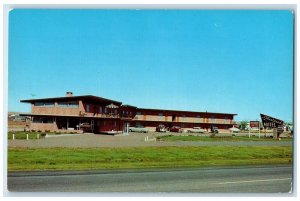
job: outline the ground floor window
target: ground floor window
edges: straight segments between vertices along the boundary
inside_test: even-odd
[[[54,118],[50,117],[33,117],[33,123],[53,123],[54,122]]]

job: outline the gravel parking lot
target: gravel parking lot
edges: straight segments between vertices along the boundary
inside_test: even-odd
[[[215,141],[211,142],[203,141],[155,141],[156,136],[168,135],[171,133],[164,133],[150,132],[148,133],[129,133],[129,135],[121,135],[123,134],[112,136],[114,135],[94,134],[81,134],[59,135],[50,136],[42,139],[36,140],[8,140],[8,147],[27,147],[31,148],[54,147],[96,147],[130,147],[153,146],[292,146],[293,141],[280,141],[276,140],[268,141],[240,141],[236,142],[230,141]],[[227,135],[231,136],[231,134],[217,134],[220,135]],[[197,134],[200,135],[204,135],[208,136],[210,134]],[[148,137],[148,141],[144,140]],[[240,134],[244,136],[246,134]]]

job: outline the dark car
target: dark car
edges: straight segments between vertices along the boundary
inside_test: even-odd
[[[163,125],[158,125],[156,128],[156,132],[167,132],[167,128]]]
[[[170,132],[177,132],[182,133],[183,131],[183,129],[181,127],[177,126],[173,126],[170,128]]]
[[[83,132],[92,132],[92,128],[90,123],[81,123],[79,127],[80,127],[81,130],[83,130]]]
[[[214,133],[219,133],[218,127],[211,127],[211,132]]]

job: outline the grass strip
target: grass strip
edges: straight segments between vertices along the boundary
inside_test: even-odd
[[[167,141],[278,141],[278,139],[269,138],[261,136],[261,138],[254,136],[249,137],[241,136],[217,136],[213,137],[207,136],[179,136],[171,135],[167,135],[165,136],[161,136],[157,137],[158,140]],[[291,141],[294,139],[292,138],[281,138],[282,141]]]
[[[23,132],[25,133],[15,133],[14,135],[14,139],[19,140],[25,140],[27,139],[27,135],[28,135],[28,139],[33,140],[37,139],[44,138],[45,134],[39,133],[27,133]],[[8,140],[12,140],[13,139],[13,135],[12,133],[8,133]]]
[[[188,167],[222,166],[249,165],[284,164],[290,164],[292,160],[292,147],[286,146],[236,146],[232,147],[224,146],[213,146],[209,147],[142,147],[120,148],[34,148],[8,148],[8,171],[52,170],[78,170],[107,169],[130,168],[165,168]]]

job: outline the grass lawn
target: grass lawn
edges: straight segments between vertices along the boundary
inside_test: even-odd
[[[261,138],[254,136],[249,137],[241,136],[218,136],[216,135],[215,137],[203,136],[184,136],[166,135],[168,136],[163,136],[157,137],[158,140],[169,141],[275,141],[279,139],[267,138],[261,137]],[[290,141],[293,139],[291,138],[281,138],[281,140],[286,141]]]
[[[15,137],[15,139],[17,139],[26,140],[27,138],[27,134],[29,135],[28,138],[32,140],[33,139],[38,139],[42,138],[46,135],[45,133],[31,132],[18,131],[16,132],[8,132],[8,139],[11,140],[13,139],[13,133]]]
[[[15,139],[20,140],[26,140],[27,138],[27,133],[29,136],[29,140],[36,139],[44,138],[46,135],[47,134],[48,135],[56,135],[65,134],[60,132],[32,132],[18,131],[13,131],[15,132],[9,131],[7,136],[9,141],[13,139],[13,134],[15,135]],[[74,132],[68,132],[68,134],[77,134]]]
[[[188,167],[222,166],[249,165],[282,164],[291,164],[292,158],[292,147],[288,146],[236,146],[232,147],[226,146],[212,146],[208,147],[143,147],[121,148],[40,148],[36,149],[28,148],[8,148],[8,170],[24,171],[37,170],[71,170],[106,169],[129,168],[165,168]]]

